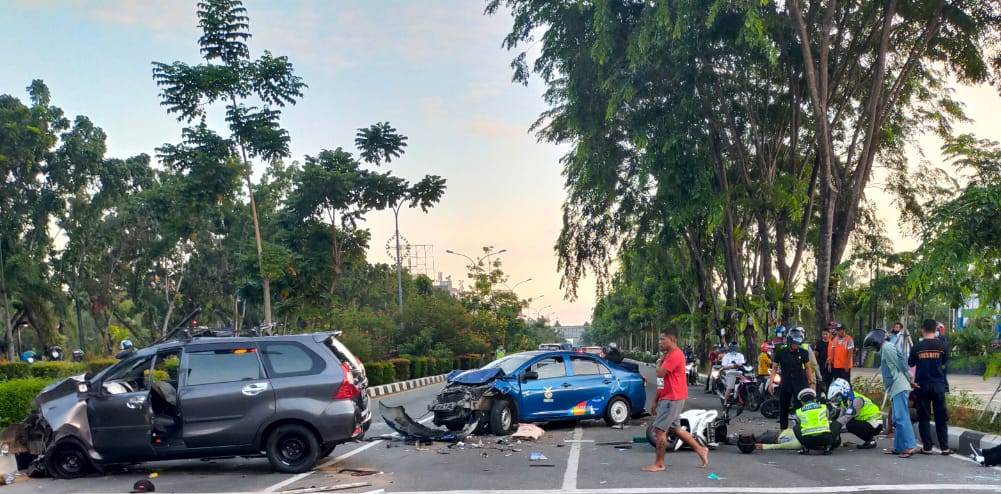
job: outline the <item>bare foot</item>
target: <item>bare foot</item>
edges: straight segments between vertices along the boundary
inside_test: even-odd
[[[703,447],[701,450],[696,451],[702,463],[699,466],[699,468],[705,468],[709,465],[708,454],[708,448]]]
[[[641,470],[645,472],[658,472],[666,470],[666,466],[653,464],[642,468]]]

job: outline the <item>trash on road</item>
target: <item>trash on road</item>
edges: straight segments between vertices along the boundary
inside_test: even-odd
[[[548,458],[541,452],[530,452],[529,455],[529,460],[532,461],[541,461],[548,460]]]
[[[340,469],[338,473],[347,473],[355,477],[367,476],[377,474],[381,474],[382,472],[373,469],[355,468],[344,468]]]
[[[380,401],[380,414],[388,426],[406,439],[431,442],[435,441],[448,442],[460,442],[472,433],[478,425],[478,421],[473,421],[460,431],[452,431],[440,429],[433,429],[425,426],[414,420],[407,414],[402,406],[394,407],[387,406]]]
[[[528,465],[531,467],[555,467],[555,465],[553,464],[543,464],[536,463]]]
[[[606,442],[596,443],[596,445],[601,446],[612,446],[627,445],[631,445],[633,441],[612,441],[610,442]],[[645,437],[644,439],[644,443],[646,441]]]
[[[305,488],[282,491],[283,494],[307,494],[328,492],[351,489],[362,487],[371,486],[371,483],[367,482],[358,482],[354,483],[342,484],[330,486]]]
[[[546,433],[543,429],[533,424],[520,423],[517,430],[511,437],[515,439],[538,440]]]
[[[720,480],[720,478],[717,473],[713,472],[712,472],[707,475],[707,479],[712,480]]]

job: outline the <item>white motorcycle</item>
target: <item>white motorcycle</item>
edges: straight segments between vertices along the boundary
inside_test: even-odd
[[[727,424],[719,415],[719,411],[713,410],[691,409],[682,413],[679,418],[681,427],[691,434],[699,444],[714,450],[727,439]],[[674,434],[668,433],[668,451],[676,451],[685,446],[684,442]],[[654,424],[648,426],[646,433],[648,441],[652,446],[656,447],[656,437]]]

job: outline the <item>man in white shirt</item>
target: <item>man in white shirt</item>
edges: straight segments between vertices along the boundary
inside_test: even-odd
[[[746,362],[744,355],[739,352],[739,346],[736,341],[732,341],[729,345],[728,352],[723,356],[721,364],[721,372],[725,380],[726,390],[724,398],[724,402],[728,401],[735,386],[737,377],[742,372],[741,368]]]

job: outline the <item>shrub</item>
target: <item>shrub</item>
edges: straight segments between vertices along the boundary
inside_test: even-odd
[[[44,379],[53,380],[68,377],[73,375],[84,374],[87,372],[87,366],[81,363],[58,361],[50,361],[48,362],[38,362],[29,365],[31,376]]]
[[[394,358],[389,361],[393,366],[395,370],[395,379],[401,381],[410,379],[410,372],[411,360],[404,358]]]
[[[102,371],[106,368],[116,364],[118,360],[111,358],[105,358],[103,359],[98,359],[86,361],[84,364],[87,366],[87,371],[93,374],[96,374]]]
[[[466,354],[459,356],[459,368],[463,370],[475,369],[480,367],[483,356],[479,354]]]
[[[377,361],[375,362],[371,362],[365,365],[367,375],[370,386],[375,386],[392,383],[395,379],[395,368],[392,363],[383,361]]]
[[[0,364],[0,381],[3,381],[17,379],[22,379],[30,377],[30,365],[23,362],[10,362],[6,363]]]
[[[29,413],[33,399],[51,381],[46,379],[32,378],[18,379],[0,382],[0,428],[22,421]]]
[[[419,378],[428,376],[430,374],[429,363],[430,359],[426,357],[417,357],[412,360],[411,373],[411,378]]]

